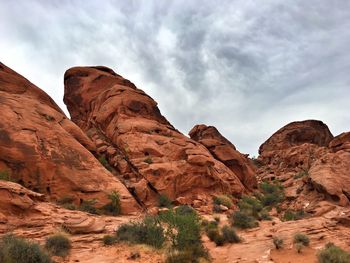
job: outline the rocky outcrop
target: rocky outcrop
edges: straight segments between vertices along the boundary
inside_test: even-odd
[[[34,191],[44,194],[52,200],[57,200],[69,195],[77,205],[84,200],[91,199],[97,199],[97,206],[101,206],[109,202],[108,195],[112,190],[120,193],[123,212],[128,213],[138,211],[139,206],[122,183],[103,167],[93,155],[87,149],[94,151],[96,146],[81,130],[77,125],[70,121],[47,94],[18,74],[4,65],[0,63],[0,172],[8,174],[13,180]]]
[[[288,148],[306,143],[327,147],[329,143],[333,138],[333,136],[329,130],[326,124],[320,121],[316,120],[306,120],[304,121],[292,122],[283,127],[276,132],[265,142],[260,146],[259,150],[259,154],[262,155],[271,151],[281,150],[285,150]]]
[[[186,197],[190,200],[196,200],[202,193],[210,199],[212,194],[221,193],[240,195],[246,190],[235,173],[213,157],[209,151],[201,144],[188,138],[175,129],[161,114],[155,101],[141,90],[136,88],[134,84],[118,75],[108,68],[100,67],[77,67],[68,70],[65,74],[65,93],[64,100],[74,122],[85,131],[97,146],[97,152],[107,160],[111,168],[137,198],[147,206],[152,206],[157,202],[159,193],[166,194],[172,199]]]
[[[323,200],[327,200],[345,206],[349,204],[350,197],[349,180],[347,171],[350,169],[349,138],[349,133],[344,133],[334,138],[325,124],[319,121],[310,121],[294,122],[283,127],[268,139],[259,149],[260,155],[258,159],[262,166],[258,170],[258,177],[262,180],[271,180],[278,179],[285,187],[286,196],[290,206],[300,208],[304,208],[308,206],[312,206]]]
[[[231,142],[224,137],[220,133],[216,128],[212,126],[200,125],[195,125],[189,133],[190,138],[204,145],[211,153],[215,158],[225,164],[233,173],[237,175],[240,180],[245,187],[251,190],[257,187],[257,181],[255,175],[256,171],[254,166],[248,158],[248,157],[240,153]]]

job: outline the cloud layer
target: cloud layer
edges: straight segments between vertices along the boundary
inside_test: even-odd
[[[114,1],[84,0],[71,1],[20,0],[16,1],[0,1],[0,60],[46,91],[63,109],[63,74],[67,68],[78,65],[107,65],[148,93],[158,102],[162,113],[180,130],[186,134],[196,124],[202,123],[215,126],[243,152],[255,155],[259,145],[275,131],[291,121],[307,119],[319,119],[327,123],[334,134],[350,130],[349,100],[350,96],[350,2],[341,0],[283,0],[252,1],[247,0],[193,1],[150,1]]]

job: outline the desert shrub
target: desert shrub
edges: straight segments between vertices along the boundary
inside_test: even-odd
[[[213,229],[215,228],[211,229],[208,229],[208,231],[206,233],[208,237],[211,241],[214,241],[219,234],[220,236],[220,233],[218,229],[217,228]]]
[[[95,199],[91,199],[89,200],[83,200],[83,201],[79,207],[79,210],[82,211],[87,212],[93,214],[99,214],[99,213],[98,209],[93,205],[95,205],[97,201]]]
[[[231,198],[229,196],[225,195],[221,195],[213,197],[213,203],[217,205],[223,205],[229,208],[231,208],[233,204]]]
[[[42,250],[38,244],[30,242],[22,238],[17,237],[13,235],[6,235],[1,238],[0,243],[0,262],[5,263],[52,263],[52,261],[48,255]]]
[[[283,248],[284,242],[282,238],[277,237],[273,237],[273,244],[274,244],[276,249],[280,249]]]
[[[245,229],[250,228],[252,228],[258,226],[258,223],[255,218],[242,212],[243,211],[237,211],[235,212],[234,212],[231,218],[231,224],[236,227]]]
[[[305,211],[301,209],[301,210],[296,211],[288,210],[284,213],[283,218],[284,221],[288,221],[297,220],[301,219],[307,216],[307,213],[303,212]]]
[[[272,218],[267,210],[263,209],[258,215],[259,215],[259,218],[257,218],[261,220],[265,220],[267,221],[272,220]]]
[[[198,263],[203,262],[203,258],[204,259],[208,261],[209,257],[207,250],[202,247],[198,249],[194,250],[189,250],[187,249],[182,251],[172,250],[170,252],[167,256],[165,263]]]
[[[65,236],[61,234],[57,234],[47,238],[45,244],[45,249],[51,254],[56,256],[60,256],[62,257],[66,256],[69,252],[71,248],[71,243],[69,239]]]
[[[110,202],[104,206],[103,207],[102,209],[104,213],[114,215],[112,216],[119,215],[121,212],[121,206],[119,193],[115,191],[112,191],[108,196]]]
[[[180,215],[195,214],[196,214],[196,211],[191,207],[187,205],[182,205],[178,207],[175,210],[176,214]]]
[[[102,156],[98,158],[99,162],[108,170],[111,171],[112,169],[112,168],[109,164],[109,163],[105,157],[103,156]]]
[[[165,241],[164,230],[162,226],[156,218],[151,217],[147,217],[141,222],[133,222],[124,224],[120,226],[116,232],[116,241],[123,241],[140,244],[146,244],[158,248],[162,247],[162,246]]]
[[[74,197],[70,196],[66,195],[68,196],[65,196],[57,200],[57,204],[60,205],[66,209],[71,210],[77,210],[77,206],[73,203],[74,201]]]
[[[306,235],[302,233],[296,233],[293,238],[294,245],[295,244],[300,243],[305,246],[308,246],[310,242],[309,237]]]
[[[276,205],[282,201],[283,201],[284,197],[283,188],[279,183],[275,184],[267,183],[268,182],[264,182],[260,184],[260,188],[263,194],[261,197],[260,201],[261,203],[264,207],[268,206],[272,206]]]
[[[236,243],[240,242],[240,238],[239,237],[233,228],[226,225],[222,227],[222,235],[224,239],[224,242],[232,243]]]
[[[148,157],[143,161],[148,164],[152,164],[153,162],[152,158],[150,157]]]
[[[345,252],[345,251],[331,243],[328,243],[325,247],[324,249],[323,249],[317,254],[318,260],[319,263],[349,263],[350,261],[350,253]]]
[[[202,225],[204,228],[205,232],[206,232],[211,229],[217,229],[218,227],[218,222],[214,220],[210,221],[206,221],[206,225],[205,223],[204,226],[202,221]]]
[[[161,194],[159,197],[158,203],[159,207],[171,208],[172,206],[172,202],[170,198],[166,195],[165,194]]]
[[[219,206],[221,205],[215,204],[213,206],[213,212],[216,213],[221,213],[222,211],[221,207]]]
[[[116,237],[114,236],[108,235],[104,235],[106,236],[103,236],[102,240],[103,244],[107,246],[112,245],[116,242]]]
[[[243,196],[239,202],[238,203],[238,207],[239,207],[241,211],[245,211],[253,216],[258,214],[261,210],[262,212],[263,207],[260,201],[257,199],[253,197],[247,196]]]
[[[304,177],[304,176],[308,176],[308,172],[309,171],[306,170],[302,171],[293,176],[294,179],[298,179]]]
[[[7,181],[13,181],[13,178],[12,180],[11,176],[8,171],[0,171],[0,180]]]
[[[218,234],[220,235],[215,236],[214,241],[217,247],[218,246],[223,246],[225,242],[225,240],[223,236],[224,235]]]

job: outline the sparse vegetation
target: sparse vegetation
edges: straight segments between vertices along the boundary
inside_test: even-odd
[[[293,240],[294,244],[296,244],[301,243],[302,245],[307,246],[309,245],[310,241],[308,236],[302,233],[296,233],[294,236]]]
[[[241,211],[237,211],[235,212],[234,212],[231,218],[231,224],[236,227],[244,229],[257,227],[258,226],[258,222],[256,220],[253,216],[248,215]]]
[[[303,178],[301,177],[308,176],[308,171],[306,170],[304,170],[300,172],[296,174],[295,174],[293,178],[296,179]]]
[[[273,244],[274,244],[276,249],[282,249],[284,245],[284,243],[283,239],[275,236],[274,238],[273,236]]]
[[[52,261],[48,255],[48,254],[43,251],[38,244],[28,241],[22,238],[18,237],[14,235],[9,234],[2,237],[0,241],[0,262],[5,263],[52,263]]]
[[[105,235],[104,237],[103,235],[102,241],[105,246],[109,246],[114,244],[115,242],[116,244],[116,237],[111,235]]]
[[[78,209],[81,211],[87,212],[93,214],[99,214],[99,213],[98,209],[93,205],[95,205],[97,201],[95,199],[92,199],[88,200],[83,200],[81,204]]]
[[[263,194],[260,197],[260,201],[263,207],[272,206],[276,205],[281,202],[284,198],[283,187],[278,183],[271,184],[271,183],[264,182],[260,184],[260,188]]]
[[[296,243],[295,246],[296,251],[299,253],[301,253],[303,248],[304,248],[304,245],[301,243]]]
[[[286,221],[299,220],[306,217],[307,215],[303,209],[295,211],[289,210],[285,211],[284,215],[283,216],[283,220]]]
[[[121,206],[119,193],[115,191],[112,191],[108,196],[110,203],[106,204],[102,209],[105,214],[109,214],[114,216],[119,215],[120,215],[121,211]]]
[[[226,243],[236,243],[240,242],[240,238],[232,227],[225,225],[220,231],[218,227],[214,228],[211,228],[207,229],[206,233],[209,239],[214,242],[217,246],[221,246],[225,244]]]
[[[161,194],[159,197],[158,203],[159,205],[159,207],[171,208],[172,206],[172,202],[170,198],[166,195],[165,194]]]
[[[213,197],[213,203],[216,205],[223,205],[227,207],[227,208],[231,208],[233,204],[231,198],[229,196],[225,195],[221,195]]]
[[[226,242],[231,243],[236,243],[240,242],[240,238],[239,237],[233,228],[229,226],[225,225],[222,229],[222,234],[224,238],[225,244]]]
[[[349,263],[350,261],[350,253],[347,252],[336,246],[332,243],[327,243],[329,244],[326,244],[325,248],[320,251],[319,252],[317,256],[318,258],[318,262],[321,263]]]
[[[148,164],[152,164],[153,162],[152,158],[150,156],[148,157],[143,161]]]
[[[161,248],[165,241],[164,229],[157,218],[151,217],[146,217],[143,221],[139,222],[133,222],[121,225],[116,232],[116,241],[124,241],[132,243],[141,244],[146,244],[152,246],[156,248]]]
[[[112,168],[109,163],[105,157],[106,156],[100,156],[98,159],[101,164],[109,171],[112,171]]]
[[[77,210],[77,206],[73,203],[74,199],[74,197],[70,196],[65,196],[61,198],[62,199],[57,200],[57,204],[58,204],[65,208],[65,209],[72,210]]]
[[[64,235],[60,234],[56,234],[47,238],[45,244],[45,249],[52,255],[63,257],[65,257],[69,252],[71,248],[71,243],[69,239]]]
[[[7,171],[0,171],[0,180],[7,181],[13,181],[13,179],[11,177],[10,173]]]

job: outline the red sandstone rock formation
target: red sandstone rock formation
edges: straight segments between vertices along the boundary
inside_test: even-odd
[[[282,128],[273,135],[264,143],[260,146],[259,153],[260,153],[259,160],[262,165],[258,171],[258,175],[260,179],[278,179],[283,182],[285,189],[287,199],[290,205],[299,209],[309,207],[310,211],[319,202],[323,200],[333,201],[341,205],[345,206],[349,204],[350,196],[350,179],[346,172],[350,170],[349,139],[349,133],[344,133],[334,138],[325,124],[319,121],[309,120],[308,121],[296,122],[291,123]]]
[[[212,194],[221,193],[240,195],[246,190],[236,175],[222,163],[216,160],[204,146],[197,142],[188,138],[175,129],[161,114],[155,101],[132,83],[105,67],[77,67],[68,70],[65,74],[65,93],[64,100],[72,117],[73,121],[89,135],[97,145],[97,152],[105,157],[114,171],[129,189],[147,206],[153,206],[157,201],[159,193],[166,194],[172,199],[180,197],[186,197],[181,199],[191,201],[208,197]]]
[[[254,166],[248,158],[244,155],[237,151],[234,145],[228,140],[223,136],[220,133],[216,128],[212,126],[200,125],[196,125],[191,130],[189,134],[192,139],[204,145],[211,153],[215,158],[225,164],[233,173],[237,175],[240,180],[245,187],[251,190],[257,186],[257,181],[255,175],[256,171]]]
[[[82,200],[93,199],[98,200],[97,207],[108,203],[108,194],[112,191],[117,191],[121,194],[122,208],[125,213],[139,211],[139,206],[122,183],[103,167],[87,149],[95,151],[95,144],[81,131],[79,127],[69,120],[54,102],[46,93],[12,70],[0,63],[0,172],[7,172],[15,180],[31,190],[47,195],[52,201],[67,196],[73,197],[75,203],[79,204]]]

